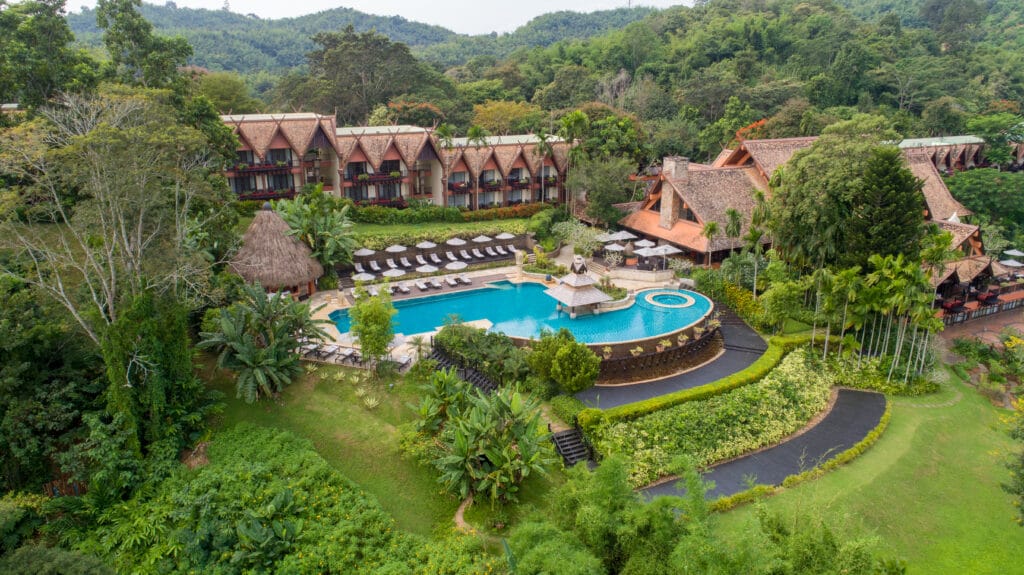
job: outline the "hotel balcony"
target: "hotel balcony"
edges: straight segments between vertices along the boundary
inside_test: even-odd
[[[400,172],[393,172],[391,173],[359,173],[350,175],[348,180],[354,184],[363,185],[379,184],[398,183],[404,181],[404,175]]]
[[[278,172],[283,172],[290,171],[293,166],[287,162],[265,162],[252,164],[238,163],[230,169],[237,173],[255,173]]]
[[[511,189],[516,190],[526,189],[530,188],[531,184],[531,179],[528,177],[510,177],[506,179],[507,184]]]
[[[480,183],[480,189],[490,192],[496,191],[500,191],[504,187],[504,183],[500,180],[494,180],[490,181],[484,181]]]
[[[460,182],[448,182],[447,187],[450,192],[460,194],[469,193],[471,189],[471,184],[467,181],[462,181]]]

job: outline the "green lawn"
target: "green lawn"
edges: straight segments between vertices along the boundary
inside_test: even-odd
[[[494,220],[455,223],[449,222],[431,222],[416,224],[375,224],[353,223],[352,233],[356,235],[394,235],[431,232],[441,236],[449,233],[468,234],[476,234],[496,231],[498,232],[524,226],[529,219],[516,219]]]
[[[406,404],[416,402],[416,390],[400,382],[389,392],[378,393],[383,402],[374,409],[367,409],[355,393],[356,386],[348,382],[335,380],[334,374],[344,372],[346,368],[324,366],[312,374],[307,373],[285,391],[277,401],[263,401],[251,405],[235,398],[233,382],[221,372],[205,369],[204,378],[225,393],[226,409],[219,426],[229,426],[242,421],[288,430],[311,441],[319,453],[337,470],[375,496],[403,529],[429,537],[437,525],[451,521],[459,502],[443,492],[434,472],[402,457],[398,445],[399,433],[397,426],[413,420],[413,411]]]
[[[1008,451],[1014,447],[1001,418],[1007,414],[952,377],[953,383],[944,384],[941,393],[921,399],[896,399],[889,427],[873,448],[849,465],[765,501],[768,508],[790,517],[795,510],[812,513],[849,534],[877,534],[880,553],[907,559],[910,574],[996,574],[1020,572],[1024,543],[1024,530],[1015,524],[1011,497],[999,487],[1009,475],[1003,464]],[[754,519],[753,506],[746,506],[720,516],[723,529],[738,534],[746,530]],[[954,406],[937,407],[954,400]],[[936,407],[919,407],[926,402]]]

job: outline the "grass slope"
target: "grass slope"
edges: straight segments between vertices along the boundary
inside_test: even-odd
[[[872,533],[880,537],[879,552],[907,559],[911,574],[939,574],[950,573],[995,574],[1019,572],[1024,545],[1024,532],[1016,525],[1010,496],[999,488],[1009,475],[1003,464],[1013,444],[1000,417],[1006,414],[955,379],[938,394],[920,399],[894,399],[892,420],[885,434],[873,448],[849,465],[766,501],[767,508],[791,517],[795,510],[807,511],[853,534]],[[740,536],[755,519],[752,505],[721,515],[722,527]]]
[[[367,409],[356,395],[354,384],[335,380],[333,376],[344,368],[320,367],[315,374],[306,373],[275,401],[263,401],[250,405],[235,397],[234,382],[223,372],[208,368],[212,361],[206,356],[203,377],[225,394],[226,407],[220,427],[229,427],[244,420],[262,426],[288,430],[312,441],[318,453],[336,469],[376,497],[387,512],[394,517],[400,528],[429,537],[437,525],[451,521],[459,502],[444,493],[433,471],[402,457],[398,446],[399,434],[397,426],[413,420],[414,414],[406,404],[415,402],[416,390],[399,382],[391,393],[378,393],[382,403],[373,410]]]

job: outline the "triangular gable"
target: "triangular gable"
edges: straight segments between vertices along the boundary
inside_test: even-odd
[[[310,119],[294,120],[279,123],[280,130],[290,147],[301,156],[309,150],[311,141],[314,133],[318,127],[319,123],[317,119],[311,118]]]
[[[280,132],[277,121],[261,121],[259,122],[244,122],[239,125],[240,132],[250,144],[255,155],[262,160],[265,159],[267,151],[273,140]]]
[[[375,171],[378,170],[393,139],[390,135],[363,135],[358,138],[359,143],[366,155],[368,161]]]
[[[507,177],[511,172],[512,167],[517,158],[521,158],[521,146],[514,146],[504,145],[494,147],[494,157],[496,162],[496,166],[503,176]]]
[[[339,158],[339,165],[343,167],[351,161],[350,159],[358,146],[358,143],[355,138],[340,138],[342,139],[337,139],[335,148]]]
[[[429,140],[429,136],[425,133],[417,134],[399,134],[394,138],[393,145],[400,155],[404,163],[408,167],[413,167],[418,159],[422,149]]]
[[[463,150],[460,148],[451,148],[449,149],[445,149],[442,155],[443,160],[443,164],[447,173],[450,174],[456,171],[463,171],[455,169],[462,161],[464,165],[463,156]]]
[[[462,149],[462,157],[474,178],[479,177],[488,161],[492,159],[492,149],[486,145],[479,148],[467,147]]]
[[[537,145],[531,145],[522,151],[522,155],[526,163],[527,168],[531,175],[540,175],[542,166],[546,164],[557,167],[552,156],[542,156],[538,151]],[[549,142],[553,146],[555,142]]]
[[[556,169],[561,174],[565,174],[568,166],[568,155],[570,148],[569,144],[564,142],[562,142],[553,144],[553,157]]]

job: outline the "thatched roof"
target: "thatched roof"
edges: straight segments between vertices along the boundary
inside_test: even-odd
[[[250,283],[258,282],[267,290],[277,290],[306,284],[319,278],[324,273],[323,266],[312,257],[310,248],[294,236],[288,235],[289,227],[280,216],[270,209],[268,205],[258,212],[243,237],[243,246],[229,263],[232,270]]]
[[[592,305],[603,302],[612,300],[611,296],[592,286],[580,288],[575,288],[565,283],[563,283],[544,291],[545,294],[555,299],[564,305],[571,307],[578,307],[588,305]]]
[[[924,153],[911,152],[906,153],[909,169],[915,176],[924,182],[922,191],[929,213],[934,220],[949,220],[953,215],[962,216],[969,215],[973,213],[954,198],[943,181],[929,156]]]

